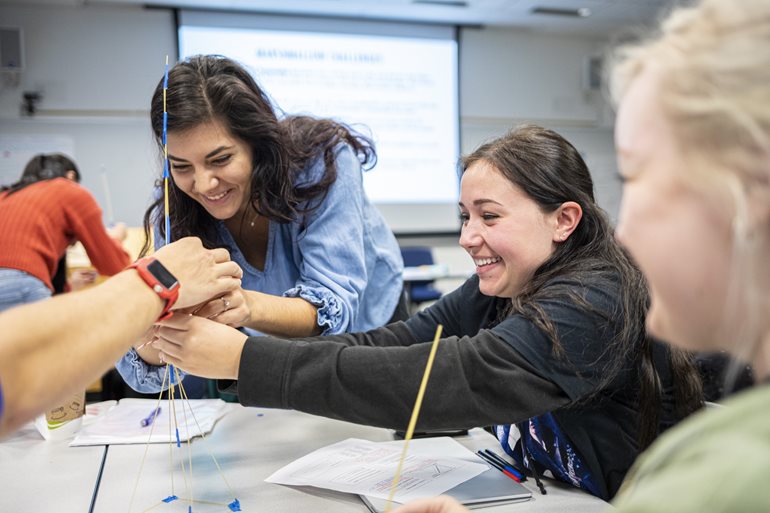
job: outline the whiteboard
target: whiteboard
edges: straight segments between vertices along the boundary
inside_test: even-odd
[[[364,187],[370,200],[379,208],[391,228],[397,233],[456,231],[459,224],[457,220],[459,136],[458,47],[454,27],[363,21],[331,20],[181,11],[179,33],[180,58],[200,54],[220,54],[244,64],[281,112],[331,118],[344,122],[373,140],[377,151],[377,164],[373,170],[364,174]]]

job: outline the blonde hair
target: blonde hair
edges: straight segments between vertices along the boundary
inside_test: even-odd
[[[647,66],[656,68],[658,100],[689,163],[687,178],[690,182],[728,192],[733,204],[733,264],[727,314],[733,329],[729,337],[744,339],[740,356],[749,356],[762,335],[761,317],[766,314],[770,298],[767,292],[770,226],[766,219],[759,223],[752,219],[750,205],[770,205],[770,0],[703,0],[694,5],[675,9],[661,25],[659,31],[645,40],[616,49],[610,59],[610,92],[616,105],[632,83]],[[739,318],[740,333],[733,331]]]

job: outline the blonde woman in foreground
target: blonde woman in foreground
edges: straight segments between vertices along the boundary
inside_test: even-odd
[[[770,312],[770,8],[769,0],[705,0],[695,5],[675,10],[662,25],[660,32],[645,42],[618,50],[613,68],[612,91],[619,108],[615,134],[620,168],[625,184],[617,237],[629,250],[651,283],[651,308],[646,322],[650,333],[688,350],[725,350],[753,365],[758,385],[731,398],[723,408],[698,413],[663,436],[639,458],[614,501],[618,512],[770,512],[770,495],[766,483],[770,468]],[[444,497],[408,504],[393,513],[455,513],[465,509],[454,500]]]
[[[697,415],[657,441],[638,461],[614,502],[620,511],[693,512],[770,512],[770,494],[765,486],[770,465],[770,387],[766,386],[770,373],[770,3],[766,0],[705,0],[698,5],[677,10],[663,23],[660,35],[645,43],[619,50],[612,80],[613,95],[620,105],[616,125],[616,144],[621,172],[626,181],[617,236],[634,257],[651,285],[651,309],[646,320],[649,332],[687,350],[725,350],[752,365],[759,385],[725,402],[725,408]]]

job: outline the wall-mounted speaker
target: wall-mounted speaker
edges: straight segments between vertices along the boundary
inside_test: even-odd
[[[24,67],[24,60],[22,38],[22,28],[0,27],[0,71],[21,71]]]

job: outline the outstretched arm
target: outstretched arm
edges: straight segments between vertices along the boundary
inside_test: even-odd
[[[103,374],[158,317],[164,306],[163,302],[133,270],[125,270],[97,287],[9,310],[0,314],[0,331],[4,339],[0,345],[0,382],[4,399],[4,410],[0,419],[0,436],[9,432],[69,395],[83,389]],[[197,238],[187,238],[165,247],[154,255],[180,282],[180,294],[177,305],[183,307],[197,304],[214,294],[223,294],[240,286],[241,269],[230,260],[226,250],[205,250]]]

